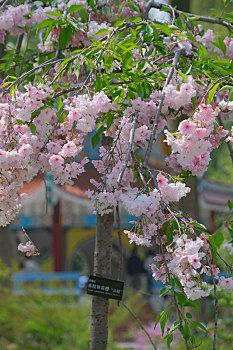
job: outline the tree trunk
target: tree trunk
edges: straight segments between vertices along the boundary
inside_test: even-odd
[[[105,277],[110,277],[111,269],[112,242],[113,238],[113,233],[114,213],[102,215],[97,214],[97,227],[95,244],[94,261],[94,275]],[[101,297],[93,296],[92,303],[91,327],[90,332],[90,350],[107,350],[108,330],[108,316],[109,300]]]
[[[0,258],[4,264],[5,264],[9,267],[11,267],[12,264],[13,254],[12,233],[8,226],[7,228],[4,227],[0,227]]]
[[[177,9],[181,11],[188,12],[190,12],[190,0],[185,0],[187,1],[181,0],[173,0],[171,1],[172,5],[173,6],[177,6]]]

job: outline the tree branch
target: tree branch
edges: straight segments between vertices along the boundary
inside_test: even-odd
[[[8,92],[11,88],[12,87],[16,84],[20,83],[29,76],[39,69],[44,67],[53,63],[54,64],[59,62],[63,60],[64,59],[59,59],[53,58],[49,60],[36,67],[35,67],[29,71],[23,74],[13,82],[4,90],[2,94],[4,95],[4,94],[8,93]]]
[[[233,24],[225,20],[219,19],[221,18],[216,18],[203,16],[199,16],[194,14],[188,13],[183,12],[176,9],[172,6],[167,4],[163,4],[156,1],[156,2],[152,0],[152,1],[149,2],[146,8],[146,13],[148,14],[151,9],[153,8],[161,10],[163,8],[167,8],[172,12],[170,13],[174,13],[176,17],[180,17],[179,16],[184,14],[191,18],[195,19],[198,21],[216,24],[222,25],[226,27],[231,30],[233,30]]]

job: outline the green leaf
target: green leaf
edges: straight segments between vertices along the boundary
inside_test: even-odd
[[[172,31],[168,26],[161,24],[156,23],[156,27],[158,28],[164,33],[169,36],[171,36],[169,35],[173,32]]]
[[[84,23],[86,23],[88,19],[87,18],[87,12],[86,11],[83,7],[78,10],[79,15]]]
[[[199,328],[208,333],[208,331],[204,324],[197,321],[192,320],[188,321],[193,325]]]
[[[1,89],[2,88],[11,84],[13,82],[5,82],[5,83],[0,85]]]
[[[37,30],[41,29],[41,28],[49,26],[54,24],[56,21],[55,19],[50,18],[48,19],[47,19],[43,21],[39,24],[38,25],[36,28],[37,28]]]
[[[113,24],[113,26],[114,28],[119,27],[123,25],[125,21],[125,19],[118,21]]]
[[[74,65],[74,72],[76,76],[77,80],[78,80],[80,72],[80,66],[79,59],[77,59]]]
[[[196,313],[196,314],[198,318],[199,314],[197,306],[193,301],[189,300],[187,301],[186,302],[184,306],[189,306],[193,308]]]
[[[57,109],[59,112],[62,107],[63,105],[63,99],[61,98],[57,100]]]
[[[131,21],[134,23],[137,23],[142,21],[142,18],[141,17],[137,17]]]
[[[183,335],[185,340],[189,340],[190,336],[190,330],[188,325],[186,323],[183,328]]]
[[[167,243],[169,246],[172,242],[172,232],[169,224],[166,230],[167,242]]]
[[[227,204],[230,210],[232,210],[233,208],[233,204],[229,199],[227,203]]]
[[[195,343],[196,345],[195,337],[193,336],[192,335],[190,339],[192,346],[193,344],[194,348],[196,348]]]
[[[211,90],[210,90],[207,101],[207,104],[210,104],[213,99],[217,89],[220,84],[221,83],[216,83],[218,84],[215,84]]]
[[[222,92],[232,89],[232,86],[228,85],[225,85],[225,86],[219,89],[218,92]]]
[[[93,149],[99,144],[104,130],[104,126],[102,125],[101,125],[98,130],[96,134],[92,137],[92,141],[91,139]]]
[[[212,43],[217,47],[223,52],[224,56],[226,55],[226,45],[222,39],[218,37],[217,40],[217,42]]]
[[[100,29],[97,33],[93,35],[93,37],[96,36],[102,35],[109,32],[109,30],[107,29],[102,28],[104,29]]]
[[[155,329],[160,320],[165,313],[165,310],[161,311],[159,315],[157,317],[155,321],[154,329]]]
[[[185,23],[182,17],[180,16],[176,19],[176,23],[179,29],[182,31],[185,29]]]
[[[169,350],[170,350],[170,346],[173,340],[173,334],[169,334],[167,337],[167,346]]]
[[[164,288],[160,290],[160,296],[163,296],[168,294],[169,293],[169,289],[165,288]]]
[[[43,45],[51,32],[52,28],[52,25],[51,25],[50,26],[49,25],[45,31],[44,29],[42,33],[42,37]]]
[[[201,42],[197,43],[199,44],[199,48],[198,52],[200,59],[206,58],[207,51],[203,44]]]
[[[187,299],[185,295],[181,293],[179,293],[178,296],[178,303],[181,307],[182,309],[186,303]]]
[[[144,96],[144,89],[142,84],[138,84],[136,90],[137,93],[139,97],[143,98]]]
[[[127,4],[130,8],[132,12],[133,11],[140,12],[140,8],[137,4],[132,1],[128,1]]]
[[[123,67],[121,67],[127,70],[132,68],[132,56],[133,56],[132,52],[128,52],[130,51],[126,52],[127,53],[123,55],[123,59],[122,64],[123,62]]]
[[[60,33],[59,38],[59,45],[61,49],[65,49],[67,45],[70,41],[72,37],[72,28],[70,27],[63,27],[63,28]]]
[[[212,235],[209,234],[209,241],[211,245],[211,247],[212,253],[214,258],[216,258],[216,253],[217,251],[215,241]]]
[[[109,130],[109,129],[113,123],[114,119],[114,116],[111,114],[107,120],[107,130]]]
[[[71,5],[69,9],[68,10],[68,14],[75,12],[79,10],[84,6],[82,5]]]
[[[160,319],[160,324],[162,332],[162,337],[164,334],[166,324],[170,311],[167,311],[162,317],[161,321]]]
[[[94,0],[87,0],[88,5],[93,9],[91,10],[94,10],[95,2]]]
[[[49,11],[44,13],[57,17],[63,17],[63,16],[60,12],[54,11]]]
[[[217,232],[215,235],[214,239],[215,243],[216,244],[219,249],[222,243],[223,243],[224,239],[222,232]]]
[[[206,227],[203,225],[199,223],[193,222],[189,222],[188,224],[192,226],[200,228],[206,231]]]
[[[191,173],[189,170],[185,171],[186,170],[182,170],[182,174],[186,182],[187,183],[189,176]]]
[[[187,318],[192,319],[192,314],[188,312],[187,311],[186,316]]]
[[[188,76],[182,72],[181,71],[177,71],[180,76],[185,80],[189,77]]]
[[[228,101],[233,101],[233,88],[232,88],[229,93]]]
[[[37,129],[36,131],[36,126],[33,124],[30,125],[31,133],[34,135],[36,135]]]

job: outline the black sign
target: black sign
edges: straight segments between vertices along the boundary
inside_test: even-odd
[[[90,276],[87,285],[87,294],[108,298],[119,300],[123,299],[122,298],[123,290],[124,286],[124,282],[100,277],[96,276]]]

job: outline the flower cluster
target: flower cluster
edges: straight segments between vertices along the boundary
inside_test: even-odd
[[[153,276],[156,280],[160,280],[164,283],[167,283],[167,272],[178,279],[183,287],[185,293],[189,299],[194,300],[209,295],[210,289],[206,289],[206,283],[200,277],[202,264],[202,262],[206,254],[203,248],[208,248],[207,237],[203,234],[196,238],[195,240],[188,238],[186,234],[173,236],[173,242],[170,246],[164,247],[165,251],[164,256],[160,254],[157,254],[154,259],[160,266],[153,264],[151,266],[153,272]]]
[[[187,119],[181,122],[178,128],[178,131],[175,135],[166,130],[166,138],[165,142],[172,147],[172,156],[166,159],[169,165],[179,167],[185,170],[189,170],[194,175],[202,175],[207,169],[210,159],[210,153],[212,150],[220,145],[220,139],[225,137],[229,132],[219,127],[213,134],[215,119],[219,112],[218,108],[213,109],[211,105],[200,105],[198,109],[194,114],[192,118]]]
[[[59,114],[57,110],[46,106],[45,101],[47,97],[49,97],[53,90],[46,85],[40,84],[36,87],[29,84],[25,86],[25,92],[17,92],[0,103],[1,118],[0,123],[0,172],[1,176],[0,181],[0,224],[5,225],[11,221],[19,209],[22,195],[18,194],[25,181],[29,182],[36,175],[40,172],[48,171],[52,171],[56,182],[61,184],[68,183],[73,184],[72,179],[77,178],[80,174],[84,172],[84,166],[88,161],[86,157],[82,159],[79,164],[76,160],[76,156],[82,151],[84,136],[95,129],[95,121],[99,114],[106,112],[111,108],[111,104],[107,96],[103,93],[98,93],[92,98],[85,95],[70,99],[64,100],[63,111]]]

